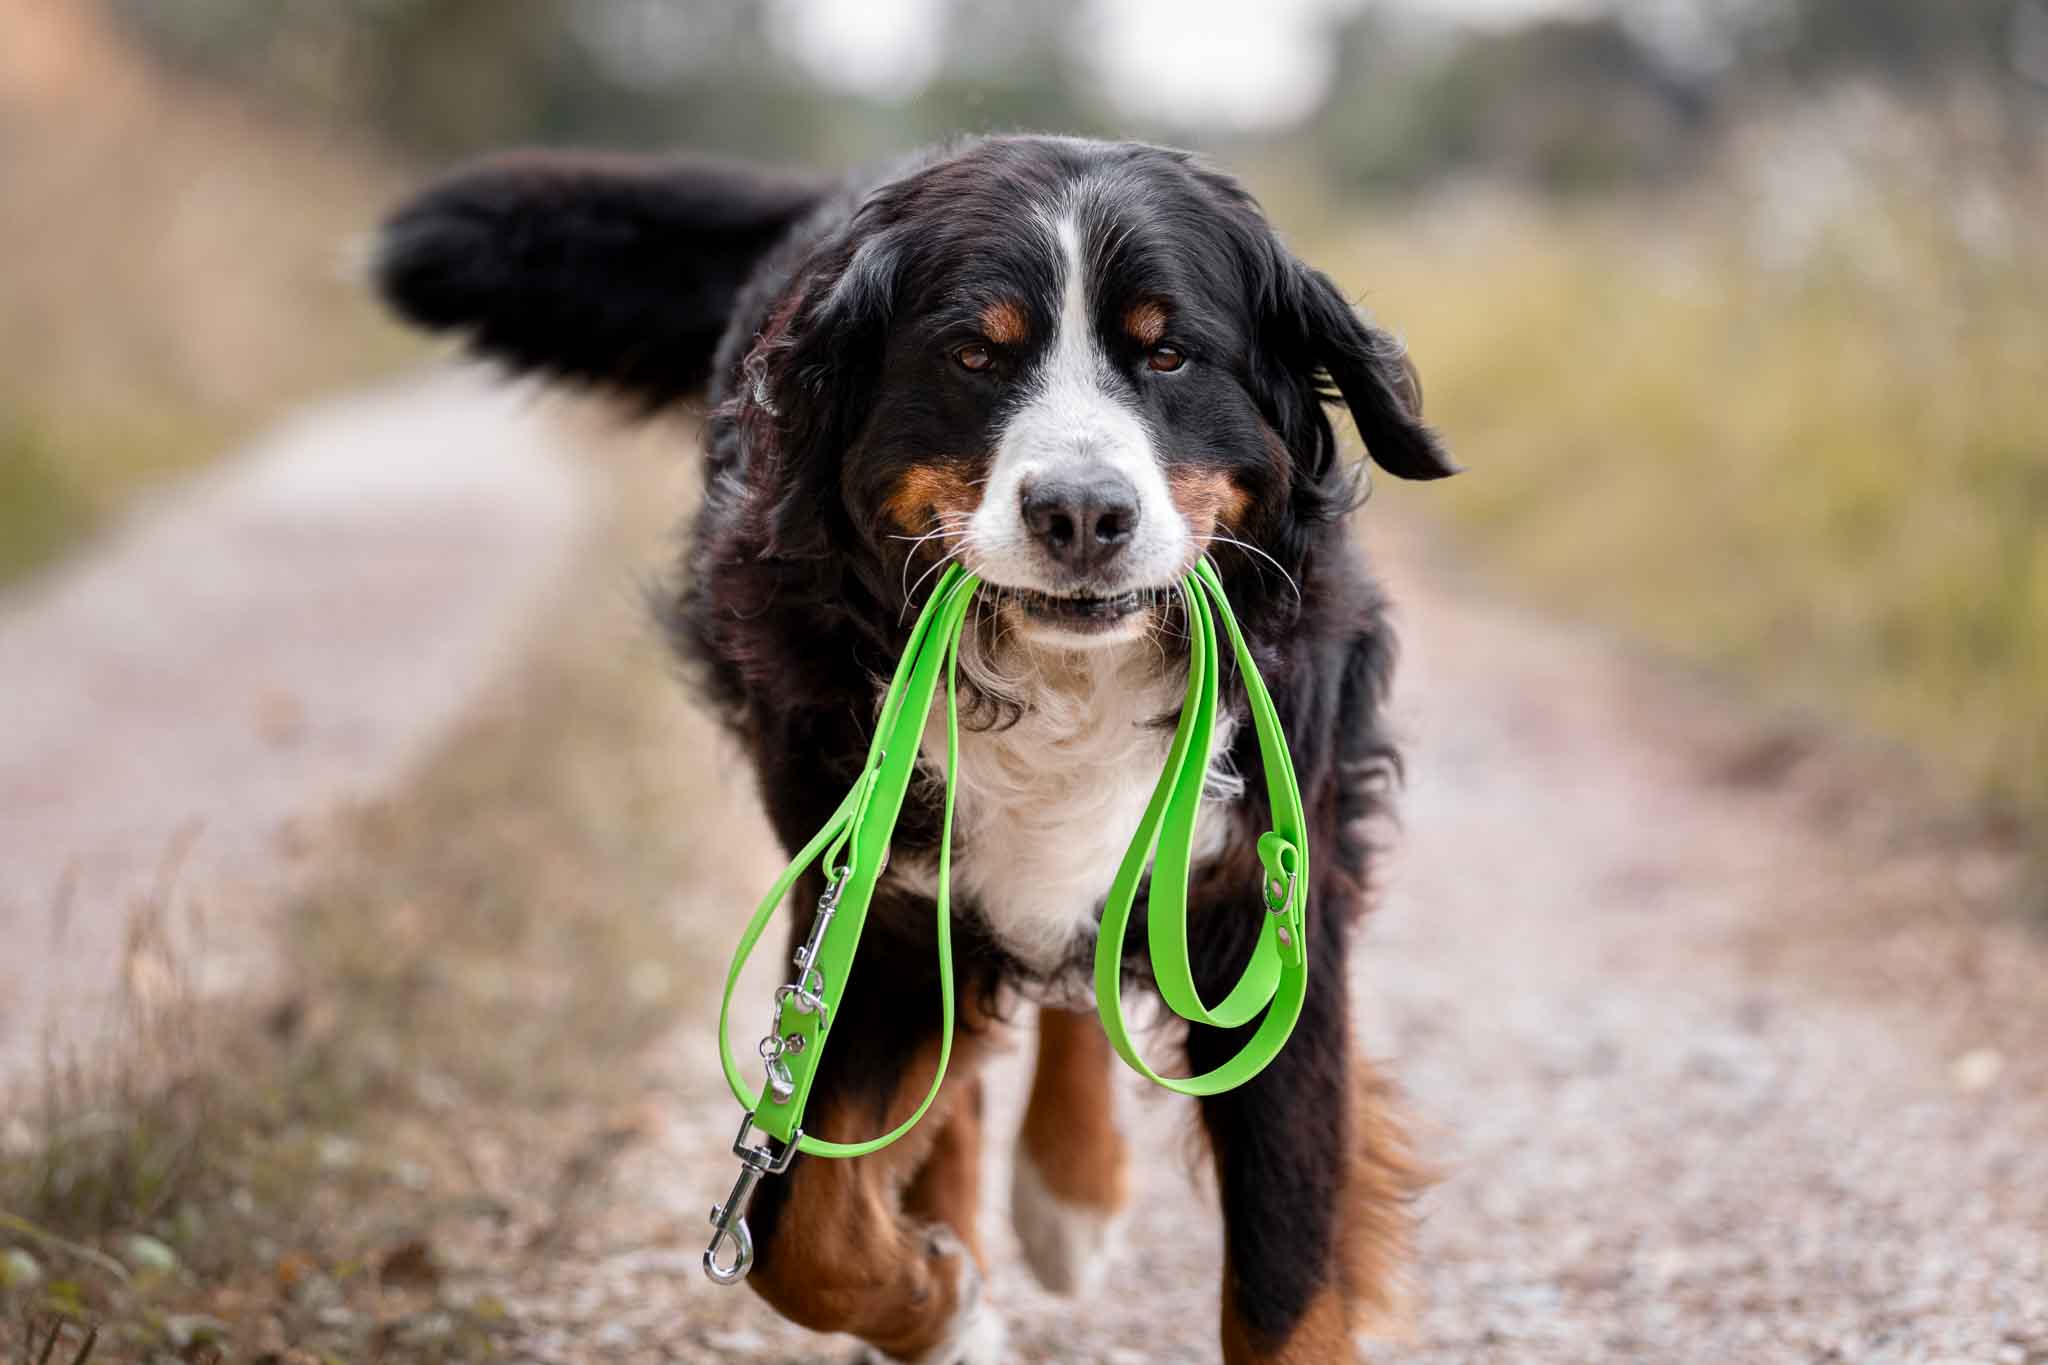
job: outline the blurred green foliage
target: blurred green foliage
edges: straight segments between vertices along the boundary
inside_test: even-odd
[[[1074,61],[1069,38],[1080,26],[1081,0],[1018,5],[999,0],[953,0],[943,15],[943,46],[935,76],[911,100],[867,96],[822,83],[776,42],[774,9],[750,0],[192,0],[173,6],[126,0],[117,9],[161,54],[284,104],[370,131],[399,148],[441,156],[517,142],[703,147],[734,155],[830,165],[876,157],[958,133],[1013,128],[1108,131],[1115,119]]]
[[[84,530],[92,522],[92,510],[83,494],[63,472],[62,458],[42,431],[20,418],[0,422],[0,583],[45,561]]]
[[[1375,281],[1369,302],[1411,339],[1435,417],[1472,470],[1430,505],[1445,508],[1501,579],[1563,608],[1630,628],[1680,656],[1728,670],[1832,723],[1847,716],[1912,745],[1999,807],[2048,823],[2048,303],[2048,242],[2028,226],[2048,216],[2048,195],[2037,180],[1980,200],[1959,187],[1987,183],[1969,152],[1958,148],[1939,185],[1875,172],[1788,245],[1768,189],[1731,196],[1732,170],[1674,203],[1585,205],[1528,212],[1467,211],[1384,223],[1336,254],[1347,278]]]
[[[1909,87],[1965,78],[2026,98],[2013,58],[2030,0],[1660,0],[1544,15],[1510,26],[1460,28],[1426,5],[1366,0],[1320,12],[1337,65],[1326,96],[1299,126],[1264,131],[1164,124],[1109,89],[1087,50],[1099,33],[1086,0],[948,0],[936,9],[938,53],[931,78],[915,91],[869,95],[821,78],[792,55],[783,30],[791,8],[746,0],[180,0],[114,0],[118,12],[162,54],[280,102],[439,158],[514,142],[706,147],[733,154],[834,166],[886,155],[955,133],[1020,128],[1150,135],[1259,159],[1275,146],[1307,150],[1311,172],[1341,192],[1411,190],[1467,173],[1509,174],[1547,192],[1596,189],[1688,174],[1720,125],[1768,90],[1855,74]]]

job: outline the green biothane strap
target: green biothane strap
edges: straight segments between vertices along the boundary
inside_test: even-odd
[[[1280,1053],[1299,1018],[1308,983],[1305,926],[1308,872],[1305,816],[1284,732],[1212,566],[1205,559],[1188,579],[1188,615],[1192,644],[1187,693],[1165,770],[1112,883],[1098,934],[1094,979],[1100,1017],[1112,1046],[1130,1066],[1151,1081],[1183,1095],[1219,1094],[1251,1080]],[[1187,949],[1187,881],[1195,821],[1207,772],[1217,699],[1216,616],[1224,623],[1246,687],[1266,778],[1274,828],[1257,842],[1264,873],[1261,897],[1267,910],[1254,951],[1235,987],[1214,1007],[1205,1006],[1194,984]],[[1265,1010],[1265,1018],[1236,1054],[1209,1072],[1187,1078],[1162,1077],[1143,1060],[1130,1037],[1121,1002],[1122,955],[1131,912],[1148,860],[1153,869],[1148,898],[1148,947],[1156,986],[1168,1007],[1187,1021],[1223,1028],[1237,1028]]]
[[[753,912],[729,967],[719,1021],[720,1059],[732,1092],[761,1131],[812,1156],[855,1157],[878,1151],[909,1133],[939,1094],[950,1058],[955,1012],[949,895],[955,773],[958,754],[957,673],[960,637],[979,579],[950,565],[920,616],[888,690],[863,773],[818,834],[795,856]],[[1189,1096],[1221,1093],[1249,1081],[1277,1056],[1298,1021],[1306,991],[1307,838],[1304,811],[1281,723],[1212,565],[1203,559],[1181,584],[1191,643],[1186,695],[1160,780],[1112,882],[1100,926],[1094,974],[1099,1013],[1111,1044],[1130,1066],[1157,1084]],[[929,1091],[912,1115],[886,1134],[863,1142],[833,1142],[801,1132],[801,1118],[838,1002],[844,994],[867,911],[916,764],[941,671],[946,681],[946,774],[935,908],[942,1019],[941,1051]],[[1264,917],[1253,953],[1235,986],[1214,1006],[1203,1003],[1187,955],[1187,884],[1197,817],[1212,752],[1219,686],[1219,618],[1244,681],[1266,776],[1274,829],[1259,839]],[[805,871],[820,861],[837,898],[814,961],[798,975],[806,991],[778,991],[773,1049],[792,1083],[787,1099],[750,1090],[731,1051],[729,1017],[741,973],[760,937]],[[1148,949],[1158,990],[1170,1009],[1191,1022],[1232,1030],[1265,1015],[1237,1053],[1212,1071],[1188,1078],[1162,1077],[1145,1062],[1130,1038],[1121,1003],[1122,958],[1131,912],[1149,866]]]

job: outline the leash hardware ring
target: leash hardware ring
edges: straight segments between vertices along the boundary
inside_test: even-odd
[[[708,1278],[721,1285],[733,1285],[745,1277],[753,1261],[753,1243],[745,1216],[758,1180],[763,1176],[786,1173],[797,1153],[802,1134],[799,1128],[779,1152],[767,1145],[775,1140],[768,1137],[761,1146],[749,1146],[746,1140],[755,1120],[753,1111],[744,1115],[731,1148],[742,1167],[725,1202],[712,1208],[709,1220],[715,1229],[703,1256],[703,1267]],[[733,1259],[729,1265],[719,1263],[720,1248],[729,1240],[734,1244]]]
[[[774,1000],[778,1009],[787,1001],[792,1002],[799,1013],[818,1015],[821,1028],[829,1023],[829,1004],[823,997],[826,987],[824,973],[814,968],[806,970],[798,982],[784,985],[776,990]],[[811,984],[814,977],[816,981],[815,988]]]
[[[772,1033],[760,1039],[757,1050],[763,1062],[770,1094],[777,1104],[787,1103],[795,1092],[795,1081],[787,1065],[782,1059],[785,1052],[799,1049],[792,1049],[786,1040]],[[801,1035],[791,1034],[792,1038],[800,1039]]]

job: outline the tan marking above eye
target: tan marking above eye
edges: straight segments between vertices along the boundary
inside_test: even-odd
[[[1021,304],[1013,300],[998,300],[985,306],[979,316],[984,333],[992,341],[1000,345],[1011,346],[1021,345],[1027,338],[1029,331],[1028,314]]]
[[[1169,319],[1165,308],[1155,300],[1141,300],[1130,307],[1124,315],[1123,324],[1126,332],[1133,340],[1146,347],[1156,346],[1166,334]]]

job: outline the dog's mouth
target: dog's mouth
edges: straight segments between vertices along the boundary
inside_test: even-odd
[[[1013,590],[1005,594],[1005,600],[1012,603],[1027,621],[1073,633],[1092,634],[1112,631],[1146,610],[1155,596],[1138,589],[1109,595],[1078,593],[1050,593],[1034,590]]]

